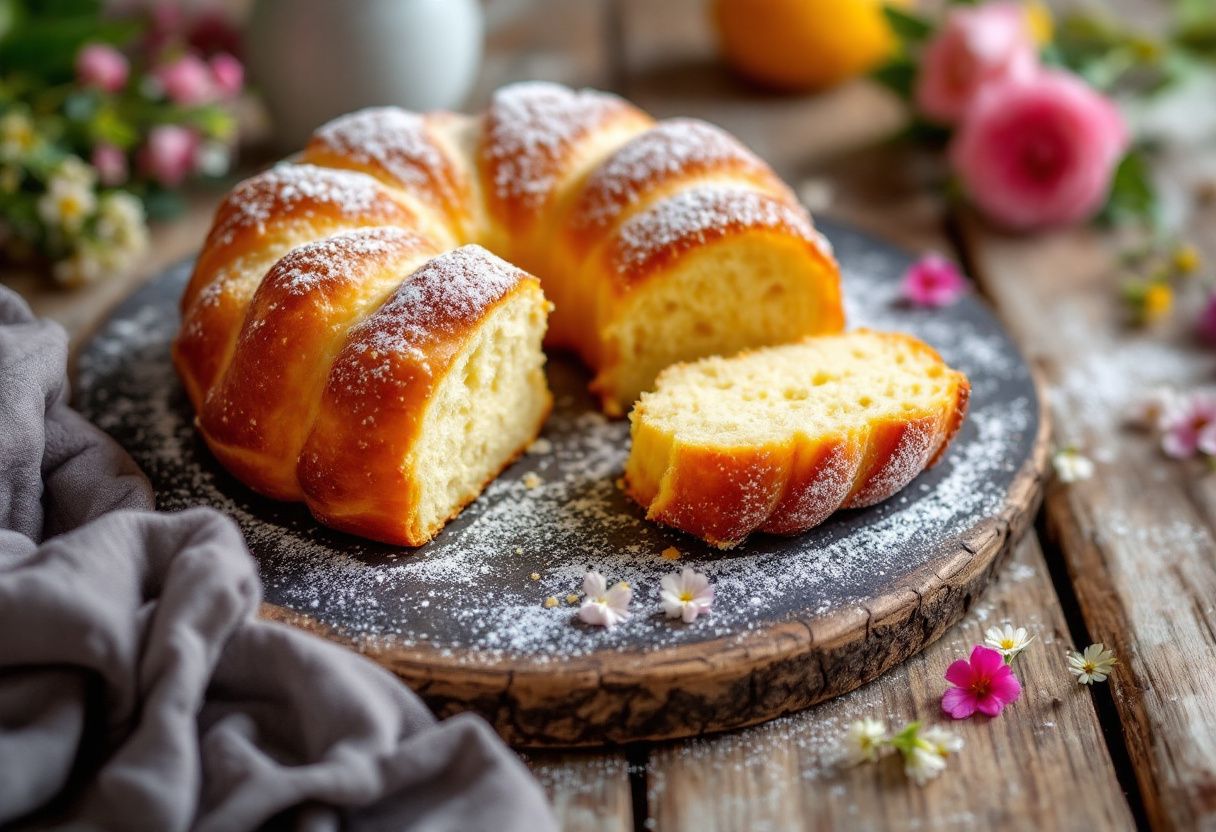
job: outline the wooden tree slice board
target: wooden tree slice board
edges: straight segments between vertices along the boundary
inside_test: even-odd
[[[268,501],[245,488],[217,465],[193,430],[191,410],[168,359],[177,324],[176,302],[188,276],[189,263],[176,267],[127,298],[79,355],[77,405],[128,449],[149,476],[165,511],[206,504],[226,512],[240,524],[263,577],[266,616],[306,628],[355,648],[399,675],[441,716],[470,708],[483,714],[509,742],[524,747],[598,745],[687,736],[744,726],[795,711],[862,685],[934,641],[969,608],[1030,520],[1040,499],[1047,454],[1047,427],[1031,370],[988,309],[973,296],[942,310],[917,310],[899,303],[897,281],[911,256],[849,228],[823,223],[842,263],[850,324],[908,331],[923,337],[973,380],[972,410],[944,461],[883,505],[839,514],[808,534],[792,537],[756,536],[730,552],[719,552],[677,532],[650,524],[617,487],[628,448],[628,423],[601,418],[585,391],[586,373],[566,357],[550,356],[549,375],[558,402],[540,444],[509,469],[431,543],[415,551],[372,543],[320,527],[301,506]],[[611,631],[582,625],[569,601],[589,566],[635,587],[632,619]],[[665,619],[658,604],[660,577],[687,564],[709,574],[717,592],[713,614],[689,625]],[[674,545],[681,557],[674,563],[660,554]]]

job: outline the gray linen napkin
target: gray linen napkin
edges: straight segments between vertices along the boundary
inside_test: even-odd
[[[255,566],[234,523],[216,511],[197,509],[175,514],[154,513],[151,488],[125,451],[67,406],[66,335],[56,324],[36,320],[16,294],[0,286],[0,827],[243,831],[269,823],[302,829],[543,831],[557,828],[536,781],[482,720],[467,714],[439,723],[398,680],[368,660],[313,636],[256,618],[261,592]]]

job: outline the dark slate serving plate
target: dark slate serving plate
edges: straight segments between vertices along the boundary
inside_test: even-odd
[[[585,390],[587,374],[568,357],[550,356],[549,377],[558,403],[538,446],[513,465],[431,543],[416,551],[377,544],[322,528],[300,505],[277,503],[256,495],[219,467],[193,429],[191,409],[170,363],[169,346],[178,326],[177,302],[191,263],[176,266],[126,299],[79,354],[76,400],[82,411],[126,447],[152,480],[162,510],[211,505],[236,519],[260,565],[269,613],[352,644],[399,672],[443,712],[472,706],[488,714],[506,736],[522,744],[580,744],[679,735],[755,722],[848,690],[923,647],[954,621],[982,586],[1037,502],[1045,452],[1045,430],[1031,370],[989,310],[973,296],[941,310],[910,309],[898,300],[898,279],[912,255],[845,226],[821,223],[842,264],[850,324],[918,334],[973,380],[970,414],[943,462],[882,505],[843,513],[797,537],[754,536],[736,550],[722,553],[678,532],[651,525],[616,486],[628,449],[628,423],[601,418]],[[567,599],[590,566],[635,588],[634,618],[609,632],[581,625]],[[658,613],[659,578],[687,563],[710,575],[717,593],[713,614],[690,625],[673,624]],[[876,617],[905,617],[876,643]],[[681,554],[674,564],[659,553],[673,545]]]

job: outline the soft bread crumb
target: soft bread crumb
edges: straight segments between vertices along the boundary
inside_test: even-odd
[[[566,596],[566,601],[568,605],[576,605],[579,601],[579,596],[575,593],[571,593]]]
[[[557,606],[559,602],[555,596],[550,596],[545,599],[544,604],[544,608],[551,609]]]
[[[530,579],[533,581],[539,581],[541,575],[537,572],[532,572],[530,575]]]
[[[540,476],[533,472],[527,472],[522,478],[521,480],[526,489],[532,490],[540,486],[543,481]]]
[[[550,440],[544,437],[540,437],[530,444],[526,452],[533,455],[544,455],[549,454],[553,451],[553,446]]]

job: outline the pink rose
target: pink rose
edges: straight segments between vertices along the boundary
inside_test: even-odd
[[[175,103],[185,106],[201,105],[213,101],[216,96],[211,70],[205,62],[195,55],[187,53],[175,61],[159,68],[156,72],[156,76],[168,98]]]
[[[1038,65],[1037,52],[1020,5],[1004,2],[994,2],[972,8],[959,7],[952,10],[940,32],[925,45],[915,88],[915,103],[925,116],[942,123],[953,124],[961,119],[980,88],[988,83],[1013,77],[1024,77],[1034,73]]]
[[[1112,102],[1069,73],[1044,70],[1026,79],[1011,79],[986,86],[979,94],[950,146],[951,162],[973,202],[994,221],[1016,230],[1072,223],[1089,218],[1101,207],[1107,194],[1113,172],[1128,145],[1130,136],[1123,118]]]
[[[141,151],[139,158],[141,169],[146,175],[164,186],[172,187],[181,183],[194,168],[195,155],[198,144],[198,136],[187,128],[175,125],[160,125],[151,129],[147,142]]]
[[[81,84],[108,92],[116,92],[124,87],[128,79],[129,65],[125,56],[115,48],[104,44],[94,43],[82,47],[76,56],[75,71]]]
[[[209,62],[213,86],[222,98],[228,99],[237,96],[241,91],[244,81],[244,68],[240,61],[228,53],[220,53],[211,57]]]
[[[93,167],[97,170],[99,179],[102,184],[108,186],[117,186],[123,184],[128,178],[128,164],[126,155],[120,148],[107,144],[99,144],[93,149],[90,160]]]

